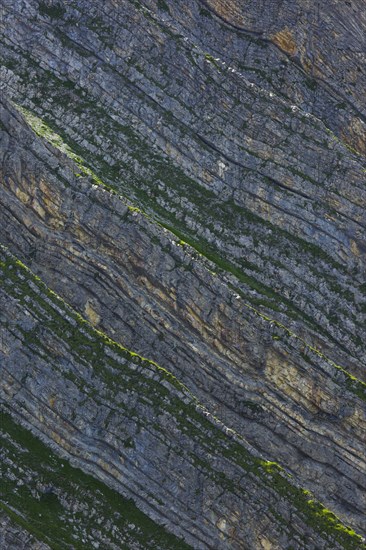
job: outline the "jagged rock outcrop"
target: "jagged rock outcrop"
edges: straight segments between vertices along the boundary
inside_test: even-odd
[[[4,305],[1,366],[6,369],[4,401],[11,410],[24,409],[16,418],[75,464],[134,501],[151,518],[196,548],[313,548],[362,547],[362,540],[343,530],[338,533],[332,522],[279,472],[255,471],[245,492],[238,479],[248,481],[235,457],[249,452],[256,465],[277,460],[302,486],[361,534],[366,535],[365,408],[366,319],[364,140],[359,88],[340,105],[342,77],[326,72],[320,79],[321,64],[309,73],[302,41],[307,27],[299,25],[292,39],[284,32],[297,8],[260,29],[253,28],[250,12],[234,2],[127,2],[118,6],[111,2],[3,2],[3,90],[17,105],[3,103],[1,123],[0,241],[89,322],[117,342],[169,370],[207,409],[187,403],[188,390],[164,384],[165,398],[152,405],[146,395],[154,391],[145,380],[133,393],[107,389],[115,359],[106,340],[97,354],[78,324],[71,332],[79,347],[73,351],[65,324],[65,337],[55,328],[71,315],[66,305],[39,311],[30,272],[9,283],[8,253],[3,272]],[[115,463],[117,450],[123,443],[117,433],[126,418],[127,462]],[[327,42],[317,44],[327,67],[335,65]],[[112,547],[113,541],[88,534],[94,542]],[[102,337],[83,324],[91,342]],[[183,427],[178,410],[194,417]],[[165,405],[172,398],[184,401],[173,410]],[[172,464],[180,464],[179,476],[165,470]],[[212,418],[212,414],[236,431],[236,435]],[[295,494],[306,508],[297,514]],[[132,536],[127,530],[117,544]]]

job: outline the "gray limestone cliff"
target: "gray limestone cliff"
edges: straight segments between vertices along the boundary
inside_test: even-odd
[[[4,483],[0,534],[11,548],[170,548],[327,549],[364,547],[366,507],[366,268],[365,105],[363,95],[365,80],[364,14],[357,2],[333,2],[316,9],[314,3],[292,3],[216,1],[39,2],[2,0],[0,161],[1,323],[0,349]]]

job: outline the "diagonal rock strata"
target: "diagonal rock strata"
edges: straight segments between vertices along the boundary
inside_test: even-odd
[[[151,357],[170,370],[198,395],[199,399],[258,448],[290,469],[320,498],[357,527],[363,529],[364,457],[364,410],[365,386],[282,326],[261,314],[241,298],[221,276],[211,272],[212,266],[188,247],[114,195],[74,175],[79,168],[52,147],[37,140],[13,109],[9,109],[8,125],[26,133],[20,141],[31,146],[19,150],[14,141],[8,141],[9,150],[19,154],[19,166],[26,166],[30,174],[39,174],[37,181],[20,171],[14,175],[14,156],[4,168],[6,211],[8,220],[24,220],[16,231],[5,230],[12,244],[40,275],[81,312],[123,344]],[[55,165],[52,158],[57,154],[57,174],[44,167]],[[327,484],[319,485],[319,476],[327,476]],[[338,423],[338,433],[334,435],[334,422]],[[36,146],[37,156],[30,153]]]
[[[3,376],[2,399],[18,422],[24,423],[71,461],[128,497],[132,497],[144,511],[159,523],[163,522],[197,548],[256,547],[265,536],[279,546],[286,540],[292,541],[300,548],[359,547],[362,539],[352,531],[342,526],[332,514],[309,497],[310,493],[297,487],[277,464],[264,460],[241,438],[202,408],[187,389],[167,371],[116,344],[103,334],[97,332],[9,254],[3,249],[1,261],[2,283],[1,302],[7,304],[3,317]],[[2,423],[10,447],[24,442],[25,434],[5,415]],[[71,497],[62,494],[57,477],[61,473],[53,468],[55,486],[53,493],[61,502]],[[42,491],[42,478],[33,490],[33,499]],[[33,442],[36,454],[46,450],[39,442]],[[5,451],[6,464],[14,470],[12,458]],[[57,459],[50,459],[59,466],[70,467]],[[93,540],[93,531],[87,531],[89,540]],[[286,520],[291,517],[291,526],[285,527]],[[247,521],[254,513],[257,521]],[[15,373],[13,368],[15,361],[19,366]],[[173,496],[176,505],[171,506]]]
[[[217,548],[362,547],[363,541],[341,526],[335,538],[337,519],[289,486],[311,490],[315,498],[365,537],[365,116],[363,104],[364,58],[362,53],[364,19],[358,3],[331,2],[314,11],[311,3],[4,1],[1,7],[1,138],[0,239],[12,253],[4,253],[1,369],[7,409],[57,453],[70,453],[72,439],[78,466],[133,499],[138,507],[195,548],[199,545]],[[121,483],[108,434],[108,407],[117,416],[132,414],[131,431],[149,426],[148,409],[154,405],[150,381],[136,389],[137,410],[118,392],[120,402],[115,412],[105,400],[115,357],[109,349],[122,351],[125,359],[166,373],[160,381],[168,392],[158,407],[165,410],[169,394],[184,400],[183,414],[193,415],[188,434],[180,417],[169,407],[143,441],[136,464],[124,470],[131,483]],[[239,452],[231,440],[260,460],[278,461],[293,478],[283,474],[274,488],[269,479],[257,486],[262,475],[251,477],[252,494],[234,492],[243,464],[234,461]],[[16,512],[6,504],[7,519],[1,520],[5,539],[19,545],[59,544],[52,538],[48,541],[34,520],[25,523],[25,501]],[[113,540],[110,523],[102,536],[88,531],[92,545],[140,547],[130,527]],[[33,293],[38,284],[31,273],[15,263],[12,252],[62,298],[62,302],[42,286],[48,297],[41,308]],[[200,439],[204,417],[224,436],[219,451]],[[62,383],[88,395],[72,404],[66,395],[60,405],[57,398]],[[165,465],[179,464],[194,487],[193,496],[178,470],[166,488]],[[150,437],[162,427],[164,444],[173,436],[175,450],[157,459],[161,442]],[[91,450],[103,451],[107,467],[102,469],[85,461]],[[144,485],[133,488],[131,480],[145,475],[153,490],[146,496]],[[296,493],[313,520],[307,521],[292,499]],[[160,531],[162,547],[182,543]],[[52,390],[45,405],[42,393],[44,376]],[[11,386],[25,401],[8,400]],[[96,387],[88,387],[86,372],[94,374]],[[275,493],[286,501],[279,515]],[[199,462],[180,462],[198,451]],[[202,476],[211,486],[200,494]],[[71,427],[76,419],[82,427],[80,434]],[[79,531],[73,544],[85,544]],[[101,333],[91,332],[85,318]],[[74,317],[67,303],[83,317]],[[282,478],[290,482],[283,494]],[[225,513],[214,516],[224,502]],[[16,474],[21,475],[21,453]]]

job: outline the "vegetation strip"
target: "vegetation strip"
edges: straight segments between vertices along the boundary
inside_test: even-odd
[[[0,437],[3,450],[14,465],[11,469],[16,477],[22,481],[20,485],[14,480],[2,475],[0,508],[15,522],[39,539],[50,545],[53,550],[64,550],[67,544],[78,550],[86,549],[85,543],[81,539],[81,531],[86,529],[89,534],[95,529],[110,537],[114,543],[118,543],[107,524],[113,517],[113,525],[133,544],[134,540],[144,548],[170,548],[178,550],[191,548],[185,543],[166,531],[137,508],[135,504],[93,477],[74,467],[51,451],[46,445],[24,428],[15,423],[7,412],[3,411],[0,414]],[[75,502],[79,504],[82,511],[75,514],[72,509]],[[23,481],[24,472],[32,479],[29,483]],[[120,548],[127,549],[131,547],[127,544]],[[97,522],[99,517],[103,520],[102,524]]]
[[[0,266],[4,285],[8,291],[12,288],[18,300],[26,296],[42,302],[43,307],[48,304],[55,320],[51,325],[53,331],[59,326],[59,333],[65,341],[70,343],[75,333],[70,333],[70,326],[75,328],[69,319],[77,322],[78,339],[75,344],[78,355],[86,355],[87,360],[93,368],[102,361],[107,347],[123,359],[123,363],[116,363],[115,368],[129,370],[126,360],[151,369],[158,373],[179,391],[178,397],[156,380],[146,380],[151,389],[145,388],[151,396],[156,392],[171,396],[172,402],[167,405],[172,416],[180,423],[186,423],[189,427],[191,437],[196,437],[202,444],[202,437],[205,436],[204,447],[208,446],[213,453],[219,452],[228,459],[243,468],[246,472],[254,474],[260,484],[273,488],[282,497],[286,498],[298,511],[308,525],[331,536],[347,549],[357,549],[362,547],[362,538],[351,529],[343,525],[335,515],[311,497],[311,493],[293,485],[288,474],[276,463],[264,460],[251,454],[245,447],[242,438],[234,430],[229,430],[218,420],[211,416],[192,394],[171,373],[152,362],[128,350],[94,328],[52,291],[21,262],[14,257],[1,246],[2,256]],[[139,381],[135,382],[138,393],[142,387],[140,376],[144,374],[144,368],[139,373]],[[180,397],[182,393],[190,398],[188,403],[184,403]],[[94,352],[90,357],[90,349],[100,353],[96,358]],[[233,435],[234,441],[226,436],[225,432]],[[204,416],[198,411],[205,411],[209,417]],[[6,280],[11,280],[13,285],[7,285]],[[216,471],[215,476],[223,475]],[[26,307],[30,307],[29,299]],[[68,331],[64,325],[68,325]],[[196,425],[196,431],[192,431]]]
[[[156,221],[140,208],[133,206],[131,202],[96,175],[80,156],[75,154],[69,146],[65,143],[60,135],[55,132],[40,118],[21,106],[13,103],[16,109],[21,112],[32,129],[37,135],[61,151],[68,157],[75,162],[82,172],[74,175],[86,175],[91,177],[93,182],[119,198],[132,212],[138,212],[151,223],[167,229],[179,239],[180,244],[189,246],[200,256],[213,263],[217,269],[231,273],[239,280],[253,287],[252,281],[239,269],[234,267],[230,262],[223,260],[221,256],[211,248],[202,247],[191,239],[188,243],[181,239],[188,239],[185,234],[168,224]],[[257,316],[284,331],[290,336],[296,338],[308,350],[324,360],[335,369],[345,374],[347,388],[366,402],[366,384],[351,374],[345,369],[327,357],[318,349],[312,346],[281,323],[256,309],[252,303],[245,301],[243,306],[254,312]],[[253,286],[258,292],[262,292],[269,297],[276,298],[275,294],[260,284]],[[245,300],[249,300],[250,296],[244,296],[242,291],[233,285],[229,285]],[[302,312],[298,312],[311,324],[312,320]],[[274,305],[270,302],[265,302],[267,307],[272,309]],[[318,325],[314,329],[322,331]],[[290,310],[286,313],[292,318]]]

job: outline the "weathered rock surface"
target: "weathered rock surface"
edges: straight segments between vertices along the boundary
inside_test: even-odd
[[[216,414],[269,456],[280,461],[341,516],[362,531],[365,505],[365,466],[363,450],[365,443],[365,386],[352,378],[280,325],[261,315],[244,301],[221,277],[209,270],[210,264],[199,258],[192,250],[104,189],[75,176],[76,166],[52,147],[42,143],[25,126],[21,116],[11,109],[3,108],[3,152],[2,201],[6,201],[5,218],[23,220],[11,232],[12,245],[48,283],[58,290],[95,324],[103,326],[115,338],[157,358],[161,365],[171,370],[199,396]],[[3,336],[3,368],[11,372],[12,365],[17,365],[17,380],[25,381],[7,394],[14,406],[18,398],[24,409],[31,404],[24,393],[27,379],[43,397],[49,393],[48,402],[59,397],[66,374],[50,372],[45,386],[40,371],[28,372],[34,357],[26,359],[24,341],[19,347]],[[60,401],[71,416],[84,415],[86,410],[95,412],[83,420],[87,430],[99,432],[102,428],[106,403],[99,381],[91,394],[97,393],[100,405],[76,406],[77,400],[67,383],[66,394]],[[31,319],[25,323],[26,333],[39,334],[47,346],[43,367],[44,372],[50,369],[50,356],[62,357],[65,353],[55,338],[46,336],[52,320],[46,317],[35,327]],[[20,319],[21,307],[15,312],[8,306],[10,287],[5,286],[4,310],[10,319]],[[33,425],[38,415],[50,422],[39,402],[31,405]],[[153,443],[141,456],[151,462]],[[135,417],[143,427],[146,421],[138,410]],[[75,359],[68,358],[66,364],[75,366]],[[183,534],[197,531],[190,525]],[[100,359],[96,357],[92,362],[95,370]],[[161,463],[166,464],[167,456],[160,456]],[[63,441],[59,435],[53,435],[57,442]],[[51,431],[57,434],[57,424]],[[133,408],[129,401],[126,409]]]
[[[3,103],[1,118],[0,228],[2,242],[78,312],[115,341],[155,361],[182,381],[207,409],[244,438],[246,451],[279,462],[299,483],[359,533],[366,535],[365,416],[366,313],[364,121],[362,100],[364,59],[354,48],[363,22],[356,7],[327,5],[313,18],[310,5],[286,4],[271,12],[272,3],[200,2],[69,2],[3,1],[2,34],[2,89],[18,106]],[[57,451],[73,455],[77,465],[134,501],[145,513],[196,548],[334,548],[348,542],[324,538],[319,525],[305,527],[288,502],[279,512],[279,500],[269,505],[268,478],[260,488],[256,477],[251,492],[233,494],[219,480],[224,472],[233,485],[241,478],[236,466],[220,460],[214,483],[207,472],[227,447],[206,449],[207,442],[177,431],[172,452],[161,449],[156,438],[168,441],[177,410],[163,413],[166,403],[157,406],[162,416],[141,439],[137,457],[119,470],[113,461],[119,443],[104,411],[114,409],[97,374],[93,385],[83,370],[82,384],[91,384],[87,399],[73,389],[75,367],[97,373],[101,357],[93,358],[86,343],[75,354],[55,331],[52,316],[39,317],[31,298],[13,305],[9,284],[4,293],[4,332],[0,362],[12,381],[15,367],[23,373],[3,397],[13,411],[21,404],[24,420]],[[191,447],[208,469],[203,473],[191,459],[182,462],[181,481],[163,475]],[[142,404],[130,421],[128,438],[136,435],[134,425],[150,426],[152,416]],[[118,397],[130,413],[138,401],[138,389],[133,406],[126,393]],[[210,480],[204,494],[194,480],[202,474]],[[320,36],[320,21],[335,29],[333,36]],[[338,21],[340,12],[349,26],[349,43]],[[44,403],[62,394],[60,410]],[[107,477],[99,458],[116,468]],[[343,76],[347,64],[354,71],[347,81]],[[113,420],[120,428],[122,420],[118,409]],[[13,331],[6,324],[22,318]],[[202,494],[214,495],[205,505]],[[258,28],[260,9],[266,14]],[[142,489],[152,483],[149,496]],[[337,33],[340,50],[334,48]],[[92,454],[92,467],[85,459]]]
[[[338,523],[334,516],[310,498],[310,493],[301,489],[274,463],[263,460],[251,446],[205,411],[186,388],[164,369],[127,351],[94,330],[50,291],[6,251],[1,252],[2,285],[0,299],[3,320],[2,399],[17,421],[31,426],[34,432],[77,465],[136,502],[141,509],[158,522],[166,525],[195,548],[281,548],[288,545],[300,549],[361,547],[361,539]],[[90,495],[76,492],[76,502],[70,502],[75,486],[70,467],[47,454],[39,480],[33,475],[42,450],[37,442],[31,458],[33,469],[18,454],[26,452],[19,444],[24,438],[6,415],[1,419],[6,442],[3,446],[6,466],[5,487],[12,481],[25,488],[22,496],[8,491],[6,505],[19,506],[28,520],[29,510],[22,508],[27,493],[28,509],[40,499],[52,496],[59,523],[67,523],[72,511],[79,518],[80,507],[88,519],[74,530],[76,541],[91,545],[102,542],[102,547],[120,548],[121,533],[113,520],[104,539],[93,518],[100,518],[105,528],[105,520],[99,513],[100,501],[96,500],[91,511]],[[184,542],[173,545],[158,539],[155,544],[128,547],[185,548]],[[61,545],[71,537],[67,528],[50,540]],[[65,492],[65,477],[70,482],[71,488]],[[85,475],[77,478],[85,488]],[[18,475],[17,460],[23,464]],[[50,490],[46,479],[47,473],[52,485]]]
[[[306,330],[306,339],[327,351],[335,359],[352,368],[352,362],[365,366],[365,215],[365,189],[362,162],[339,142],[355,115],[353,102],[343,100],[344,108],[325,85],[317,84],[316,93],[306,85],[307,78],[292,59],[267,42],[236,32],[206,14],[198,2],[176,4],[171,12],[138,2],[117,6],[104,2],[70,2],[60,11],[39,7],[34,0],[21,7],[15,1],[4,5],[4,90],[17,101],[32,109],[48,122],[103,180],[118,189],[225,268],[240,274],[241,284],[246,294],[299,334]],[[248,57],[242,69],[238,58]],[[250,70],[257,60],[262,69]]]
[[[365,131],[365,111],[364,90],[366,86],[366,40],[364,30],[366,23],[366,16],[362,0],[340,2],[336,0],[317,4],[311,1],[286,0],[280,3],[272,0],[255,1],[219,0],[207,0],[203,2],[219,17],[238,31],[251,33],[270,43],[274,44],[292,60],[297,63],[309,78],[304,80],[310,89],[316,89],[319,83],[326,88],[330,96],[344,98],[345,102],[354,109],[356,133],[354,145],[358,145],[360,150],[365,153],[366,136]],[[351,119],[349,127],[341,123],[338,128],[343,137],[351,138],[353,131]],[[323,119],[329,119],[330,111],[318,111]],[[331,123],[336,127],[341,122],[337,115]],[[316,110],[320,105],[313,105]],[[301,91],[297,90],[300,98]]]
[[[6,548],[8,550],[50,550],[49,546],[36,540],[29,532],[22,528],[17,524],[11,521],[9,517],[1,511],[0,516],[0,543],[2,548]]]

